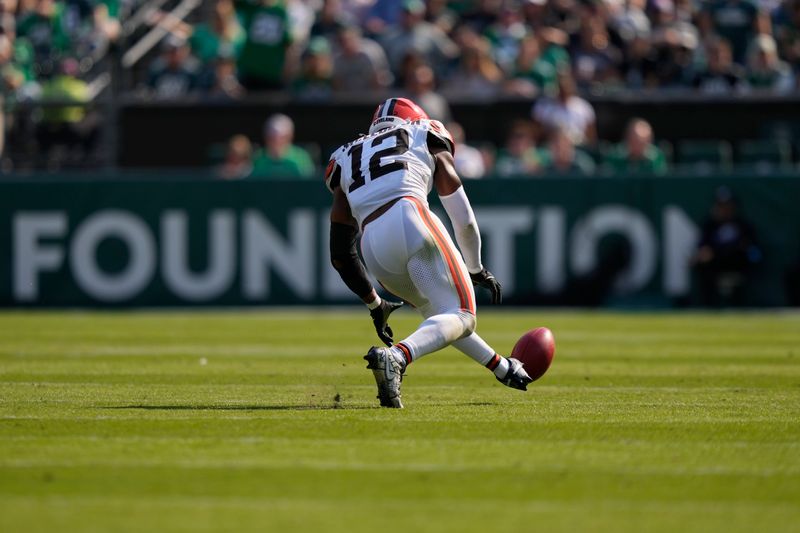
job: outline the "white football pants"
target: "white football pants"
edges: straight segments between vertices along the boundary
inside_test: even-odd
[[[362,254],[368,269],[389,292],[393,293],[418,309],[425,319],[414,333],[397,344],[409,362],[451,344],[484,366],[494,359],[495,351],[474,333],[476,325],[475,295],[468,271],[461,255],[438,217],[420,199],[405,197],[376,219],[365,226],[361,241]]]

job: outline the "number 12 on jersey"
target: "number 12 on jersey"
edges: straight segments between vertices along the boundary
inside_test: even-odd
[[[401,161],[393,160],[389,162],[383,163],[382,159],[393,156],[398,156],[409,150],[409,139],[408,132],[402,128],[397,128],[376,137],[369,142],[369,146],[365,149],[366,142],[360,142],[352,145],[348,152],[351,162],[352,183],[349,188],[350,193],[366,184],[367,180],[371,181],[396,171],[408,168],[406,163]],[[391,143],[393,138],[393,145],[386,147],[382,147],[385,141]],[[363,173],[365,169],[367,176]]]

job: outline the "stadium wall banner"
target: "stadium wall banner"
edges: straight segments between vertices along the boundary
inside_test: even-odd
[[[0,181],[0,305],[6,307],[127,306],[227,306],[353,303],[353,298],[328,263],[328,211],[331,197],[320,182],[148,181]],[[784,305],[783,273],[800,252],[800,179],[788,177],[730,178],[588,178],[486,179],[465,184],[483,234],[485,263],[503,283],[508,304],[576,303],[569,295],[576,282],[582,292],[587,278],[603,286],[603,273],[611,273],[602,301],[622,305],[668,306],[690,299],[693,287],[689,260],[717,186],[729,185],[740,201],[743,213],[755,226],[765,258],[755,271],[747,301],[753,305]]]

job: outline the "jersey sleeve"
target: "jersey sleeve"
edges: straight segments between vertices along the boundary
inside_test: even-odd
[[[429,150],[433,151],[434,148],[444,148],[452,154],[455,152],[455,144],[451,134],[440,121],[434,120],[430,120],[428,124],[427,142]]]
[[[337,161],[336,157],[332,156],[326,168],[324,177],[325,183],[329,191],[333,193],[336,188],[340,186],[341,176],[341,168]]]
[[[325,175],[325,183],[330,192],[333,193],[336,188],[340,186],[341,174],[341,168],[335,159],[331,159],[328,164],[326,168]]]

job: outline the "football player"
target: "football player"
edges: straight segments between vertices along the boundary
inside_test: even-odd
[[[325,173],[325,183],[333,195],[330,235],[331,262],[345,283],[368,307],[378,336],[388,347],[372,347],[365,357],[376,381],[381,406],[402,408],[400,385],[402,376],[408,365],[425,355],[452,345],[493,372],[500,383],[523,391],[531,381],[519,360],[499,356],[476,332],[476,308],[473,284],[489,289],[494,304],[501,302],[501,285],[482,264],[480,256],[481,240],[476,219],[459,177],[454,168],[454,144],[451,136],[440,122],[431,119],[411,100],[391,97],[376,108],[368,134],[342,146],[333,153]],[[390,314],[403,304],[380,299],[369,280],[358,255],[356,241],[361,231],[361,252],[367,268],[385,289],[414,306],[425,318],[417,330],[394,345],[388,321]],[[440,220],[429,209],[427,196],[434,187],[452,223],[461,254]]]

